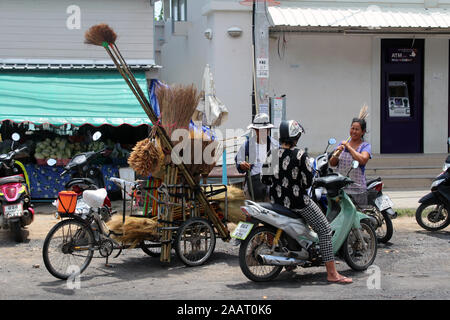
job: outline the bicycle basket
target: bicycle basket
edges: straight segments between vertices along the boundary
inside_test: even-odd
[[[57,211],[60,213],[72,214],[75,212],[77,201],[77,196],[76,192],[70,191],[62,191],[58,193],[58,204]]]

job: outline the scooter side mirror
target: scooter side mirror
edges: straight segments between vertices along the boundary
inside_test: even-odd
[[[12,140],[11,149],[12,151],[14,148],[14,143],[19,141],[20,139],[20,134],[15,132],[16,133],[11,134],[13,135],[11,136],[13,141]]]
[[[20,140],[20,134],[15,132],[15,133],[12,134],[12,140],[16,142]]]
[[[56,165],[57,161],[54,159],[51,158],[47,160],[47,164],[48,166],[52,166]]]
[[[93,141],[96,141],[100,139],[102,135],[103,134],[99,131],[96,131],[93,135]]]
[[[350,169],[347,173],[347,177],[348,176],[350,172],[354,169],[355,169],[359,167],[359,162],[355,160],[353,160],[351,164],[351,168]]]
[[[332,138],[331,137],[328,141],[328,144],[324,152],[325,153],[326,153],[329,147],[330,146],[335,144],[336,143],[336,139]]]

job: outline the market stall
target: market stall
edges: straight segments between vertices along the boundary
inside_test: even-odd
[[[0,74],[0,131],[1,137],[0,150],[9,148],[10,144],[8,140],[13,132],[18,132],[21,136],[20,144],[28,145],[28,152],[21,155],[21,160],[24,164],[30,180],[32,199],[55,199],[69,179],[68,175],[60,177],[63,167],[75,154],[88,151],[97,151],[106,147],[110,150],[106,155],[98,158],[95,165],[99,167],[103,175],[108,193],[121,194],[118,187],[109,181],[109,177],[118,177],[128,167],[127,158],[136,142],[148,136],[151,124],[147,116],[130,92],[124,89],[126,85],[117,74],[106,71],[76,72],[33,72],[13,71]],[[136,72],[140,86],[145,89],[147,85],[144,72]],[[101,140],[94,142],[91,136],[96,130],[102,133]],[[46,161],[51,158],[57,160],[56,166],[48,166]]]

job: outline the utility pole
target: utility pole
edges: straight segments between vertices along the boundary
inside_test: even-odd
[[[266,113],[270,115],[269,108],[269,94],[268,96],[269,88],[269,25],[267,9],[268,5],[266,0],[254,0],[254,52],[255,52],[254,56],[256,83],[255,94],[256,101],[256,105],[258,108],[257,113]]]

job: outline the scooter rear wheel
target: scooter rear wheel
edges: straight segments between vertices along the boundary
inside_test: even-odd
[[[17,243],[21,243],[25,241],[25,237],[23,229],[22,231],[21,222],[19,221],[14,221],[16,222],[12,222],[10,226],[10,229],[13,235],[14,239]]]
[[[363,210],[364,214],[372,216],[376,220],[378,224],[375,229],[377,238],[379,243],[386,243],[392,238],[393,234],[393,224],[389,214],[385,211],[380,212],[376,207],[374,207],[368,210]]]
[[[431,231],[436,231],[446,228],[450,223],[450,217],[449,210],[442,204],[436,204],[435,202],[428,201],[421,204],[416,211],[416,220],[420,226],[426,230]]]
[[[359,239],[356,234],[356,230],[354,229],[351,230],[341,249],[343,257],[346,262],[353,270],[360,271],[366,270],[372,264],[376,257],[377,251],[377,239],[376,234],[374,229],[369,221],[362,220],[360,223],[361,227],[360,229],[364,242],[363,244]]]
[[[275,236],[275,232],[267,227],[263,226],[261,227],[257,227],[251,231],[251,232],[241,244],[239,252],[239,261],[240,267],[245,276],[249,279],[256,282],[270,281],[279,275],[283,268],[282,266],[263,265],[257,260],[257,255],[266,253],[270,253]]]

